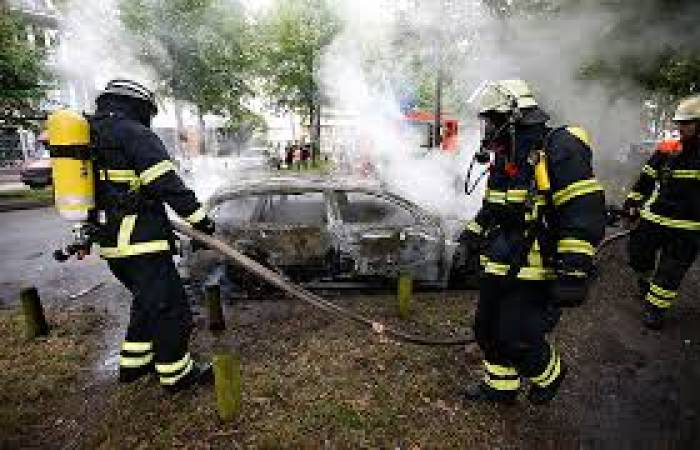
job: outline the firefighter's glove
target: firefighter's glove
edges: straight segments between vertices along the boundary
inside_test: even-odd
[[[552,282],[551,291],[551,297],[554,304],[560,307],[574,307],[581,306],[587,298],[590,286],[590,277],[585,273],[577,271],[557,271],[557,278]]]
[[[206,216],[202,220],[192,225],[194,229],[203,233],[207,235],[212,236],[215,232],[215,222]],[[199,250],[207,249],[207,246],[195,239],[193,239],[191,245],[193,253]]]

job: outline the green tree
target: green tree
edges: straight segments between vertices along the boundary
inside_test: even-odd
[[[41,53],[22,38],[23,32],[21,18],[6,7],[0,5],[0,120],[9,121],[17,123],[26,123],[29,118],[39,116],[39,101],[45,97],[47,86],[44,81],[47,74],[43,66]]]
[[[249,116],[250,112],[245,106],[245,100],[252,92],[249,85],[251,57],[247,43],[249,38],[242,9],[238,3],[232,0],[172,0],[167,2],[150,0],[120,0],[120,10],[122,21],[133,34],[140,47],[140,59],[155,70],[164,94],[197,106],[201,128],[203,128],[203,115],[209,113],[222,115],[234,120]]]
[[[259,56],[258,72],[260,76],[262,88],[275,109],[298,112],[308,118],[314,158],[318,157],[322,98],[317,77],[319,66],[319,59],[325,47],[332,42],[340,27],[338,19],[332,12],[327,0],[279,0],[259,22],[256,52]]]

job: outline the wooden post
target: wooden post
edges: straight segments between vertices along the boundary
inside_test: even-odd
[[[237,417],[240,410],[241,402],[241,385],[240,358],[238,354],[234,354],[220,350],[214,354],[213,360],[213,364],[215,380],[215,391],[218,415],[222,421],[227,422],[232,420]]]
[[[40,336],[48,335],[48,327],[39,295],[37,289],[34,287],[28,287],[21,290],[20,295],[21,305],[26,325],[26,336],[30,339]]]
[[[402,319],[407,319],[409,315],[412,296],[413,284],[413,279],[411,273],[401,273],[399,276],[397,286],[397,295],[399,311],[399,317]]]
[[[205,300],[208,311],[209,321],[209,329],[212,331],[221,331],[226,329],[224,318],[221,302],[220,288],[220,284],[209,284],[205,286]]]

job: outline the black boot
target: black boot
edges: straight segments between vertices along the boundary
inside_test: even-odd
[[[508,404],[514,404],[516,400],[518,392],[517,390],[507,390],[501,391],[488,386],[485,382],[481,381],[482,382],[476,382],[466,387],[464,394],[465,401],[486,402]]]
[[[163,385],[163,388],[170,393],[175,393],[196,385],[206,384],[213,381],[213,373],[212,364],[209,362],[198,362],[194,361],[192,369],[188,373],[175,383],[171,385]]]
[[[658,331],[662,329],[664,325],[665,309],[660,308],[648,302],[644,304],[644,309],[642,318],[642,322],[645,327],[651,330]]]
[[[147,365],[136,368],[130,368],[120,367],[119,372],[118,379],[120,383],[131,383],[136,381],[142,377],[151,374],[155,373],[155,365],[152,363]]]
[[[550,384],[545,387],[542,387],[535,384],[532,384],[528,393],[528,400],[533,404],[540,405],[548,403],[555,398],[568,370],[561,362],[562,365],[560,373]]]

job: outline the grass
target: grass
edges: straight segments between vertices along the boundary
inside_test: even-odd
[[[49,187],[38,189],[23,189],[4,191],[0,191],[0,201],[6,200],[13,201],[32,201],[53,202],[53,186],[47,186]]]
[[[29,341],[24,336],[24,324],[22,315],[16,310],[0,310],[0,387],[0,427],[3,431],[0,446],[22,443],[26,445],[28,437],[32,439],[42,435],[44,428],[60,415],[60,407],[66,396],[80,388],[79,378],[85,369],[85,363],[92,350],[91,340],[83,338],[100,324],[100,317],[90,308],[72,312],[57,312],[49,315],[52,330],[48,336]]]

